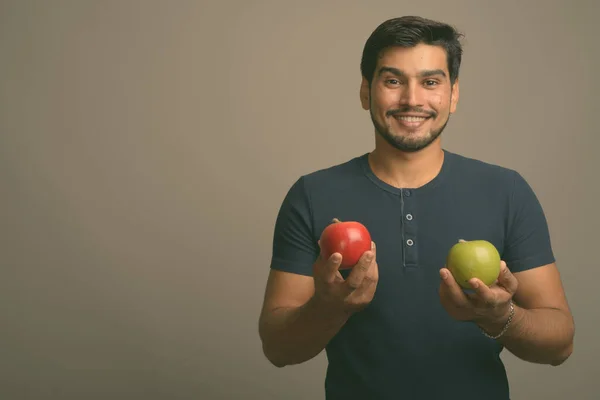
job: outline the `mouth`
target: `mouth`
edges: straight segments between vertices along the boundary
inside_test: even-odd
[[[431,116],[399,114],[398,114],[393,116],[395,120],[399,122],[402,125],[409,128],[418,128],[422,126],[427,120],[431,118]]]

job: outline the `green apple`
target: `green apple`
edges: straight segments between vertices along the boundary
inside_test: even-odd
[[[472,289],[469,280],[473,278],[478,278],[485,284],[489,286],[497,280],[500,272],[500,257],[499,253],[493,244],[484,240],[478,240],[466,241],[462,239],[452,247],[447,255],[446,266],[450,271],[459,285],[466,289]]]

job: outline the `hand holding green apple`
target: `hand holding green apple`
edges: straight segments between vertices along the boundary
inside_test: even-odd
[[[466,241],[460,241],[450,249],[447,259],[447,265],[439,271],[442,279],[439,292],[441,302],[446,311],[454,318],[461,321],[472,321],[477,323],[487,331],[492,332],[498,327],[502,327],[509,317],[511,301],[518,288],[518,281],[508,268],[505,262],[501,260],[497,251],[491,243],[482,240]],[[465,293],[465,288],[473,289],[472,293]]]
[[[466,289],[473,288],[469,282],[473,277],[481,280],[484,284],[489,286],[496,281],[500,272],[500,256],[497,250],[492,243],[484,240],[480,240],[466,241],[462,239],[452,247],[447,255],[446,266],[452,274],[460,286]]]

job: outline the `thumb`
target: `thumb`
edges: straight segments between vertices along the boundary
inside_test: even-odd
[[[511,272],[504,261],[501,261],[501,265],[500,272],[498,279],[498,281],[509,293],[513,294],[517,291],[518,285],[518,281],[514,275]]]

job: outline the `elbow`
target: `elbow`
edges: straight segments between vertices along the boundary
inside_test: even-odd
[[[552,362],[549,364],[552,366],[559,366],[566,362],[573,353],[574,345],[575,327],[573,322],[571,318],[571,323],[568,338],[568,343]]]
[[[288,364],[285,363],[277,360],[275,359],[269,359],[269,360],[271,364],[272,365],[278,368],[282,368],[288,365]]]
[[[268,347],[264,341],[263,340],[262,350],[264,355],[269,362],[274,366],[278,368],[282,368],[288,365],[284,360],[274,354],[274,352],[270,351]]]
[[[555,359],[549,364],[552,366],[559,366],[566,362],[567,360],[571,355],[573,351],[573,344],[572,341],[563,352]]]
[[[273,346],[269,344],[269,339],[264,329],[264,326],[261,324],[259,331],[259,336],[261,341],[262,349],[263,354],[270,363],[274,366],[278,368],[284,368],[287,364],[281,357],[277,355],[277,351],[273,349]]]
[[[282,361],[280,357],[277,356],[275,351],[272,350],[272,346],[269,345],[269,341],[267,336],[265,323],[261,319],[259,326],[259,337],[261,341],[262,349],[263,354],[270,363],[277,368],[281,368],[287,365],[286,363]]]

